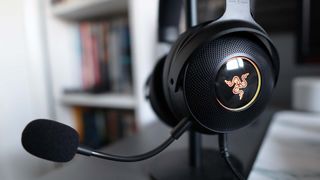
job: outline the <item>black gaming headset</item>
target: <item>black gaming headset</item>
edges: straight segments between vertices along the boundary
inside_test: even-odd
[[[148,96],[154,110],[163,122],[173,127],[170,137],[157,147],[143,154],[127,156],[114,155],[93,150],[79,144],[79,136],[75,130],[70,127],[54,121],[41,119],[32,121],[27,125],[22,134],[22,145],[29,152],[38,157],[57,162],[66,162],[71,160],[76,153],[88,156],[92,156],[114,161],[129,162],[141,161],[152,157],[164,150],[191,127],[193,131],[210,134],[218,133],[220,152],[232,171],[238,179],[245,179],[233,166],[230,160],[227,145],[227,133],[249,125],[262,112],[270,98],[277,81],[279,72],[279,61],[277,51],[266,33],[253,19],[250,12],[250,0],[226,0],[226,9],[224,15],[216,21],[211,21],[200,24],[188,30],[175,39],[178,34],[177,29],[182,0],[160,0],[159,37],[160,42],[173,43],[170,52],[158,61],[147,83],[149,91]]]
[[[256,23],[252,17],[250,9],[250,0],[226,0],[226,9],[224,15],[217,20],[205,22],[194,27],[181,34],[173,44],[169,53],[159,60],[148,80],[149,92],[148,96],[153,109],[163,122],[171,126],[175,126],[186,116],[193,121],[193,130],[204,133],[226,133],[246,126],[253,122],[266,106],[276,84],[279,72],[279,60],[277,52],[272,42],[263,28]],[[167,12],[175,12],[179,14],[182,1],[180,0],[173,2],[169,0],[161,0],[160,4],[159,29],[159,41],[172,42],[173,34],[179,20],[179,15],[172,16]]]

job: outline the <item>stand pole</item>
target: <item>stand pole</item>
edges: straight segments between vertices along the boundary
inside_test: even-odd
[[[202,138],[200,134],[192,130],[190,130],[189,137],[189,163],[191,167],[199,168],[201,166],[202,162]],[[185,9],[186,23],[187,29],[192,27],[198,24],[197,9],[197,0],[186,0],[185,3]]]
[[[197,9],[197,0],[186,0],[185,3],[185,8],[186,24],[187,28],[189,28],[197,25],[198,24]]]
[[[190,166],[196,168],[200,168],[202,164],[202,138],[200,134],[192,130],[189,133],[189,162]]]
[[[161,154],[153,161],[150,172],[150,178],[153,180],[175,180],[179,179],[188,180],[193,180],[197,179],[201,180],[224,179],[234,179],[234,175],[230,171],[228,167],[220,156],[220,152],[216,150],[210,149],[202,149],[202,135],[192,130],[190,130],[189,135],[189,149],[177,150]],[[185,11],[186,23],[187,29],[192,27],[198,24],[197,17],[197,0],[185,0]],[[238,169],[243,169],[242,165],[238,159],[234,157],[232,157]],[[203,158],[204,156],[206,160],[202,162]],[[215,171],[213,174],[213,170]]]

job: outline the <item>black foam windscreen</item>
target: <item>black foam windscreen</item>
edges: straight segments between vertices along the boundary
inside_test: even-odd
[[[160,0],[159,3],[159,13],[158,26],[159,24],[158,38],[160,42],[171,42],[175,41],[178,36],[179,32],[179,23],[182,6],[183,0]]]
[[[66,162],[70,161],[74,157],[77,152],[77,150],[79,143],[79,137],[77,132],[72,128],[68,126],[52,120],[38,119],[40,120],[35,120],[31,122],[27,125],[23,131],[22,136],[22,144],[26,151],[38,157],[48,160],[58,162]]]

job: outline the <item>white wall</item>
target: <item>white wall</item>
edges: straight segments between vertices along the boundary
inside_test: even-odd
[[[49,116],[48,104],[46,84],[46,80],[43,67],[44,63],[44,57],[41,36],[41,29],[39,25],[39,18],[37,20],[38,0],[11,0],[7,1],[0,1],[0,180],[9,180],[32,179],[44,172],[46,169],[52,167],[48,163],[32,157],[23,150],[20,141],[22,131],[24,127],[30,120],[41,117],[45,118]]]
[[[52,89],[54,104],[54,110],[56,115],[55,119],[63,123],[74,127],[74,123],[72,114],[70,110],[65,106],[61,105],[61,100],[63,93],[63,89],[75,89],[81,87],[81,54],[79,46],[79,34],[78,29],[75,22],[71,22],[63,20],[54,16],[53,12],[51,7],[50,0],[42,0],[44,4],[44,13],[46,32],[46,38],[48,45],[48,57],[50,61],[50,67],[52,79]]]
[[[155,120],[155,115],[150,105],[147,101],[145,97],[145,84],[149,75],[150,75],[153,69],[154,65],[157,60],[156,44],[157,40],[157,28],[158,0],[134,0],[129,2],[129,17],[131,32],[132,39],[133,65],[133,71],[135,94],[138,104],[136,110],[136,119],[138,119],[139,127],[143,128]]]

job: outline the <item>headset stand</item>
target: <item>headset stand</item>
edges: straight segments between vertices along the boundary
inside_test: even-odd
[[[229,168],[224,161],[224,159],[220,155],[219,151],[211,149],[202,149],[202,138],[200,134],[192,130],[189,133],[189,149],[185,149],[177,150],[161,154],[157,156],[150,166],[150,178],[153,180],[202,180],[225,179],[236,179]],[[197,0],[185,0],[186,24],[188,28],[192,27],[198,24],[197,9]],[[241,171],[243,169],[241,164],[239,160],[231,156],[231,159],[236,167]]]
[[[149,164],[150,179],[153,180],[202,180],[225,179],[230,179],[228,180],[236,179],[222,157],[220,155],[219,151],[212,149],[202,149],[201,144],[201,135],[195,132],[191,131],[189,134],[189,149],[180,149],[166,152],[159,155]],[[231,155],[231,160],[237,168],[242,171],[243,168],[239,160],[232,156]]]

